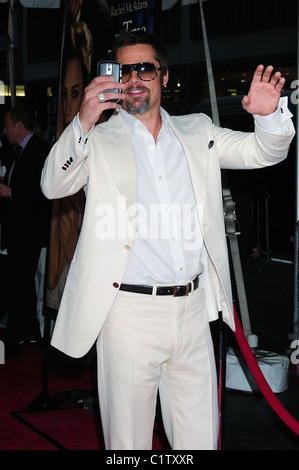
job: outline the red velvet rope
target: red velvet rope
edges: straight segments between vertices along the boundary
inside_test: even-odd
[[[293,432],[297,435],[299,435],[299,422],[294,419],[290,414],[282,405],[277,398],[265,379],[263,374],[249,346],[244,334],[234,307],[235,328],[236,326],[235,336],[240,348],[243,355],[246,361],[259,388],[269,404],[276,413]]]

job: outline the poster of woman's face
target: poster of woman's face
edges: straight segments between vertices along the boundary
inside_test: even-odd
[[[143,1],[129,0],[65,0],[65,23],[60,73],[60,94],[58,108],[58,122],[57,131],[58,137],[78,113],[85,88],[96,75],[98,62],[109,58],[109,53],[114,38],[118,31],[125,29],[144,29],[153,34],[157,16],[157,10],[161,10],[161,0],[147,0]]]
[[[65,2],[66,11],[65,16],[66,20],[65,25],[65,31],[63,41],[63,50],[61,60],[60,87],[60,94],[58,116],[58,137],[70,123],[79,111],[84,89],[96,73],[96,65],[98,61],[108,57],[114,35],[110,13],[110,8],[105,0],[69,0]]]

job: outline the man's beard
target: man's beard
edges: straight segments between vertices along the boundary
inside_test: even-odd
[[[146,97],[139,98],[137,97],[130,101],[126,99],[124,109],[130,114],[134,115],[138,114],[142,115],[149,111],[150,107],[150,91],[146,88],[132,88],[126,91],[129,92],[132,90],[142,90],[146,92]]]

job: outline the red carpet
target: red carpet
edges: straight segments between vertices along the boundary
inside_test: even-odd
[[[104,446],[99,415],[97,409],[92,413],[84,410],[81,404],[64,404],[62,409],[30,412],[26,411],[29,406],[34,404],[42,392],[42,375],[43,365],[41,349],[23,349],[21,355],[6,359],[6,363],[0,365],[0,450],[104,450]],[[47,391],[50,397],[61,397],[61,392],[70,391],[76,391],[84,395],[84,391],[96,392],[95,383],[95,372],[82,370],[82,362],[67,357],[51,349],[51,352]],[[156,428],[153,437],[153,450],[162,450],[168,448],[163,431],[158,433]]]

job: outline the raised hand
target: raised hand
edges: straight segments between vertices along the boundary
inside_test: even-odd
[[[112,88],[122,89],[123,84],[114,82],[113,77],[104,77],[96,76],[85,89],[79,113],[79,117],[84,135],[89,131],[91,127],[97,123],[100,116],[105,109],[117,109],[121,106],[116,102],[107,101],[101,102],[98,96]],[[110,92],[105,95],[106,100],[117,99],[124,100],[125,95],[121,93],[112,93]]]
[[[265,116],[273,113],[277,108],[283,86],[285,82],[285,78],[282,77],[280,72],[273,73],[273,66],[268,66],[264,69],[264,65],[259,65],[255,70],[248,95],[243,98],[242,103],[244,109],[251,114],[256,114],[261,116]]]

